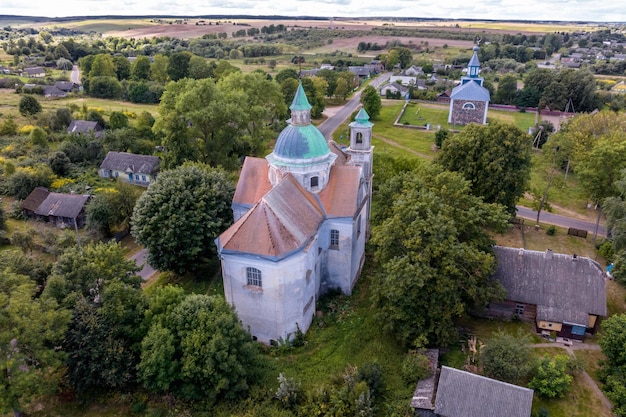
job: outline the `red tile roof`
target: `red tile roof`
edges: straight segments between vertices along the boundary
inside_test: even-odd
[[[315,236],[324,217],[323,211],[314,196],[303,189],[291,175],[286,175],[283,180],[272,189],[251,209],[219,237],[219,245],[226,251],[243,252],[266,256],[282,258],[308,244],[311,238]]]
[[[352,217],[362,201],[358,201],[359,189],[361,174],[361,167],[344,165],[340,166],[335,165],[331,168],[329,181],[327,185],[318,195],[326,212],[328,217]]]
[[[263,158],[249,157],[248,155],[245,159],[233,199],[233,204],[240,204],[252,206],[258,202],[271,188],[271,184],[268,177],[268,162]]]

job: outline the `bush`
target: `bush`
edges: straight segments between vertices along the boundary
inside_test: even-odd
[[[302,391],[300,385],[300,383],[295,381],[294,378],[289,378],[285,377],[281,372],[278,377],[279,387],[276,391],[274,397],[285,407],[291,409],[295,407],[298,403],[302,395]]]
[[[19,111],[23,116],[28,117],[34,116],[42,111],[42,107],[38,100],[34,96],[30,95],[24,95],[19,102]]]
[[[378,362],[368,362],[359,368],[357,372],[357,382],[365,381],[371,393],[375,398],[382,389],[382,368]]]
[[[556,226],[552,225],[551,225],[547,228],[546,233],[546,234],[550,236],[554,236],[556,233]]]
[[[405,382],[410,383],[414,383],[419,380],[427,378],[432,375],[432,369],[431,364],[427,356],[416,350],[410,350],[405,357],[402,366],[401,375]]]
[[[612,262],[615,254],[613,245],[611,241],[606,241],[602,243],[598,249],[598,253],[608,261],[606,262]]]
[[[562,398],[571,388],[573,378],[568,371],[570,367],[570,357],[563,355],[557,355],[552,359],[546,356],[539,360],[535,370],[535,374],[529,385],[539,395],[546,398]]]

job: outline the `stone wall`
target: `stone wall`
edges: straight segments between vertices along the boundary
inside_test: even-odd
[[[465,125],[472,123],[483,124],[483,120],[485,113],[485,102],[481,101],[463,100],[454,99],[453,103],[452,116],[450,123],[454,125]],[[464,109],[463,106],[467,103],[473,103],[475,107],[474,109]]]

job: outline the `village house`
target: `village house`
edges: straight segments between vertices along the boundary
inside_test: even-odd
[[[434,407],[431,402],[432,394],[428,392],[421,392],[422,398],[418,398],[419,402],[411,402],[418,417],[530,417],[532,408],[533,390],[442,365],[439,375],[434,398]]]
[[[494,250],[497,261],[497,267],[494,277],[504,288],[506,292],[505,300],[490,303],[482,313],[488,316],[508,319],[516,317],[525,321],[534,322],[538,331],[547,336],[552,336],[574,340],[582,340],[586,332],[594,334],[598,326],[599,318],[607,315],[606,298],[606,275],[598,263],[586,257],[554,253],[549,249],[544,252],[506,247],[495,246]]]
[[[232,202],[235,223],[215,240],[222,270],[226,301],[234,306],[244,327],[249,330],[254,339],[267,344],[289,339],[300,330],[305,333],[312,322],[319,297],[329,289],[339,289],[345,294],[351,294],[364,262],[365,243],[369,233],[372,178],[372,124],[363,108],[350,125],[350,145],[346,150],[326,139],[310,119],[311,106],[300,83],[291,106],[291,118],[277,140],[273,152],[265,158],[246,157]]]
[[[387,83],[382,86],[379,91],[381,96],[386,97],[389,95],[393,96],[397,96],[399,98],[405,98],[409,92],[409,87],[398,83]]]
[[[100,166],[98,171],[98,175],[103,178],[118,179],[133,184],[147,187],[151,183],[155,181],[160,167],[160,161],[159,157],[155,156],[134,154],[130,153],[109,151]]]
[[[73,120],[70,124],[67,129],[67,133],[74,134],[83,134],[87,135],[92,134],[97,137],[102,136],[104,128],[97,122],[95,121],[77,120]]]
[[[480,65],[477,53],[480,47],[476,46],[473,49],[473,55],[468,65],[468,75],[461,78],[461,83],[453,89],[450,95],[450,102],[448,122],[453,125],[466,125],[470,123],[485,124],[486,122],[490,98],[490,93],[483,85],[483,78],[479,77]]]
[[[47,189],[42,187],[36,187],[25,200],[21,202],[21,208],[26,216],[53,223],[59,227],[82,227],[85,223],[86,218],[85,209],[85,205],[90,197],[89,195],[71,194],[67,194],[51,192]]]
[[[24,68],[23,73],[24,77],[35,78],[41,78],[46,76],[46,72],[44,68],[42,67],[27,67],[29,68]]]

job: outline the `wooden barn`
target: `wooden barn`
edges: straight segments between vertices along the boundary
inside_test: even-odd
[[[554,253],[549,249],[545,252],[497,246],[494,249],[498,264],[494,277],[502,284],[507,294],[504,301],[490,303],[482,313],[488,316],[508,319],[516,317],[525,321],[534,322],[539,332],[548,331],[557,336],[581,341],[586,333],[595,333],[600,317],[607,315],[606,298],[606,274],[598,263],[589,258],[572,255]]]

